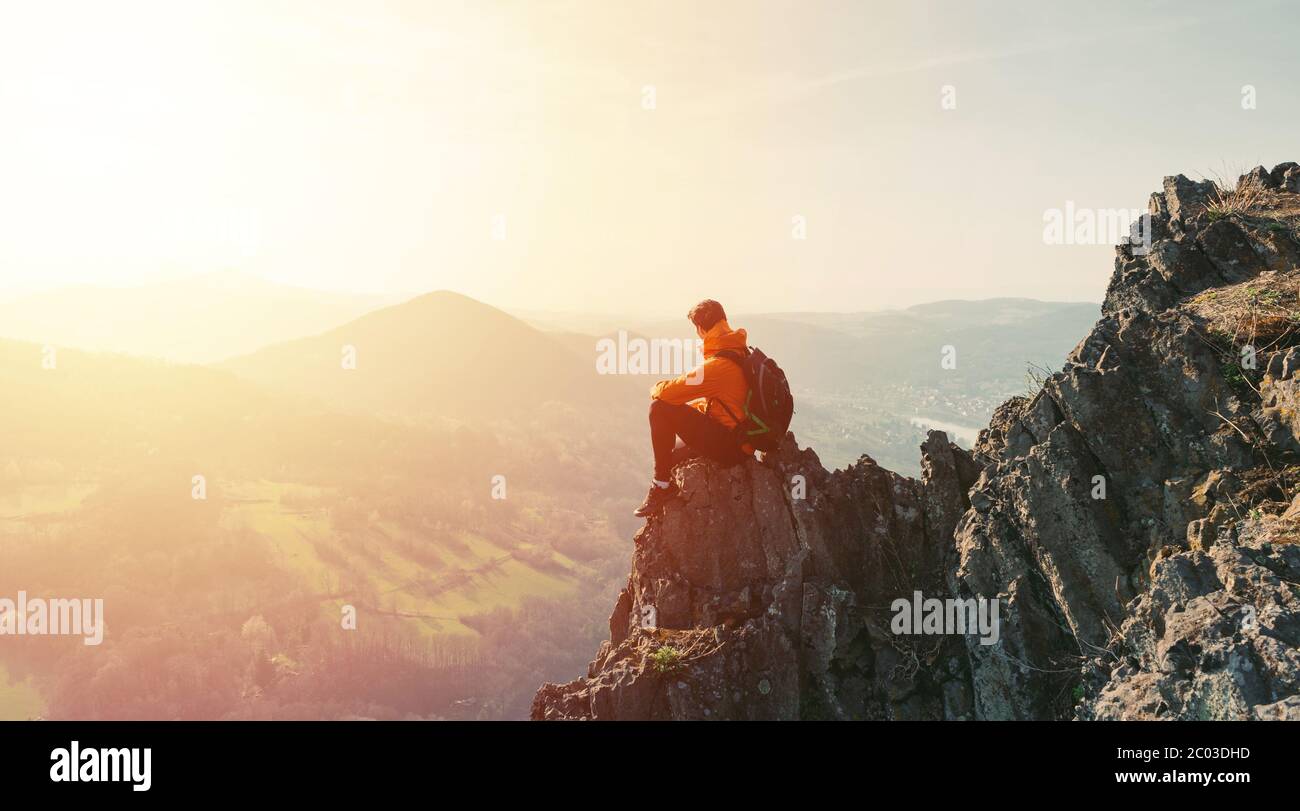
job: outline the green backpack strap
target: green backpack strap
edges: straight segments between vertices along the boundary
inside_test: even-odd
[[[733,430],[739,440],[749,437],[770,432],[771,428],[767,424],[752,413],[749,406],[753,395],[753,388],[749,387],[748,376],[746,375],[747,392],[744,407],[745,420],[759,427],[752,429],[745,429],[745,421],[740,418],[730,409],[722,398],[715,398],[736,424]],[[745,365],[743,359],[736,353],[730,350],[721,350],[716,355],[730,360],[740,366],[743,374],[745,371]]]

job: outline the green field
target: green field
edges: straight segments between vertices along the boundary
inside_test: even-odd
[[[524,541],[507,546],[464,531],[441,537],[430,531],[383,520],[370,523],[362,530],[342,531],[334,527],[326,510],[297,507],[298,501],[285,504],[286,493],[318,497],[322,492],[290,484],[262,481],[222,486],[228,504],[221,520],[228,526],[248,528],[264,539],[278,565],[298,576],[305,589],[322,595],[322,611],[336,618],[341,604],[356,604],[361,622],[369,612],[423,635],[475,633],[460,621],[462,617],[502,607],[515,608],[527,597],[559,597],[571,592],[586,569],[561,554],[538,550]],[[401,551],[413,548],[424,550],[419,561]]]

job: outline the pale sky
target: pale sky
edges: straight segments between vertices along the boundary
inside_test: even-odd
[[[291,285],[392,294],[450,288],[499,306],[543,310],[679,313],[699,297],[719,297],[734,311],[878,309],[937,299],[1003,296],[1100,300],[1112,268],[1110,247],[1043,245],[1043,212],[1052,207],[1143,208],[1165,173],[1223,174],[1300,158],[1300,15],[1286,2],[750,2],[393,2],[34,3],[0,2],[0,293],[75,283],[126,284],[233,267]],[[795,216],[806,219],[806,240],[791,238]],[[954,88],[956,109],[940,107],[945,84]],[[1255,88],[1255,110],[1241,107],[1245,85]],[[504,240],[492,236],[504,214]]]

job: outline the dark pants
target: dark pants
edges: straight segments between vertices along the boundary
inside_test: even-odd
[[[648,411],[655,466],[654,478],[668,482],[672,468],[677,462],[698,454],[727,466],[739,463],[744,457],[730,430],[690,405],[670,404],[654,398]],[[678,436],[684,442],[684,448],[675,448]]]

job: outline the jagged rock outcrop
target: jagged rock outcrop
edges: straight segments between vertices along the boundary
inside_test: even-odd
[[[964,497],[977,471],[970,457],[935,431],[928,442],[927,477],[922,483],[886,471],[865,457],[846,470],[827,473],[811,450],[798,450],[791,435],[777,454],[725,470],[705,460],[688,461],[673,472],[683,494],[638,532],[631,576],[610,618],[610,634],[585,677],[563,685],[545,685],[534,700],[534,719],[769,719],[968,718],[973,710],[960,640],[942,638],[918,645],[889,631],[889,603],[920,588],[928,595],[941,590],[952,525],[968,505]]]
[[[1279,530],[1290,531],[1273,516],[1249,519],[1208,545],[1162,557],[1153,564],[1149,588],[1135,601],[1119,631],[1124,643],[1107,652],[1087,674],[1090,699],[1079,707],[1080,717],[1111,720],[1216,719],[1300,720],[1300,569],[1300,548],[1292,540],[1278,544]]]
[[[1214,633],[1184,613],[1195,596],[1198,610],[1239,599],[1226,594],[1224,582],[1259,581],[1258,567],[1225,536],[1225,549],[1214,546],[1220,530],[1240,522],[1253,508],[1291,495],[1297,480],[1286,472],[1293,443],[1290,379],[1296,362],[1286,328],[1268,327],[1259,296],[1294,307],[1298,251],[1293,215],[1297,200],[1284,186],[1292,166],[1273,173],[1257,170],[1239,181],[1242,194],[1254,184],[1258,209],[1234,214],[1230,197],[1210,184],[1169,177],[1151,203],[1150,250],[1121,246],[1100,322],[1032,401],[1014,401],[1001,408],[975,450],[985,467],[954,540],[960,562],[951,575],[953,592],[998,593],[1006,603],[1000,647],[969,646],[978,716],[985,718],[1068,717],[1077,701],[1080,717],[1130,717],[1123,696],[1136,700],[1136,682],[1166,698],[1144,702],[1169,717],[1251,717],[1252,709],[1295,693],[1294,683],[1276,674],[1297,669],[1267,650],[1252,648],[1264,685],[1240,701],[1196,701],[1207,683],[1221,686],[1228,648],[1205,653],[1204,669],[1194,674],[1173,668],[1163,655],[1172,645],[1203,646]],[[1258,384],[1250,379],[1255,368],[1270,370]],[[1267,603],[1285,590],[1256,595]],[[1207,565],[1218,575],[1197,579]],[[1191,577],[1176,587],[1168,581]]]
[[[1173,176],[1150,201],[1149,245],[1120,245],[1099,322],[1035,394],[1002,404],[970,455],[933,432],[924,446],[921,482],[890,474],[866,458],[845,471],[825,472],[811,452],[788,445],[768,459],[724,471],[701,460],[678,467],[683,497],[638,533],[632,574],[611,619],[611,636],[582,680],[541,688],[533,707],[534,718],[1296,718],[1300,709],[1300,398],[1300,166],[1285,164],[1244,174],[1235,192]],[[889,629],[890,603],[918,591],[929,597],[996,600],[1001,609],[999,641],[964,636],[902,637]],[[806,479],[806,499],[793,496],[796,475]]]

